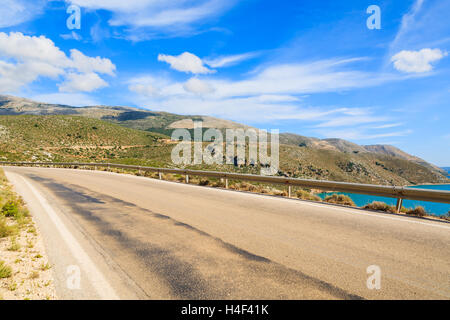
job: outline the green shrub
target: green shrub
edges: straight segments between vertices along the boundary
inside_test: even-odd
[[[417,206],[416,208],[408,210],[406,213],[408,215],[410,215],[414,216],[423,217],[427,215],[427,213],[425,209],[421,206]]]
[[[8,201],[8,202],[4,204],[1,211],[2,215],[6,216],[7,217],[17,217],[19,213],[19,209],[16,202],[12,201]]]
[[[355,206],[355,204],[351,198],[349,196],[341,194],[333,194],[329,196],[327,196],[324,200],[324,201],[329,203],[340,204],[350,206]]]
[[[7,278],[11,277],[12,273],[12,268],[6,265],[5,265],[3,261],[0,261],[0,279],[3,278]]]

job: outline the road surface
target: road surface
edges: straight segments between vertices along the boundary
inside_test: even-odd
[[[4,167],[6,175],[26,201],[42,232],[54,274],[57,293],[63,299],[417,299],[450,299],[450,223],[366,211],[318,203],[197,186],[114,173],[50,168]],[[370,265],[380,269],[380,289],[369,289],[366,282],[372,274],[366,270]]]

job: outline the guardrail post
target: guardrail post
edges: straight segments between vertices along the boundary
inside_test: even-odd
[[[157,172],[159,173],[159,180],[162,180],[162,173],[161,172]]]
[[[291,198],[291,185],[289,185],[288,188],[288,197]]]
[[[228,178],[225,178],[225,188],[228,189]]]
[[[402,203],[403,199],[402,198],[398,198],[397,200],[396,209],[396,213],[400,213],[402,208]]]
[[[186,183],[189,184],[189,175],[186,174]]]

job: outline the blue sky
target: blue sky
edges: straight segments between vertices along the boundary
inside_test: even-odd
[[[369,0],[342,1],[232,0],[76,0],[72,1],[22,0],[3,0],[0,9],[0,93],[22,96],[45,102],[62,103],[79,106],[96,104],[133,106],[182,114],[210,115],[238,121],[261,128],[272,129],[322,138],[339,137],[361,144],[391,144],[441,166],[450,165],[450,55],[450,24],[448,20],[450,0]],[[365,23],[370,16],[365,10],[371,5],[377,5],[381,11],[381,29],[369,29]],[[81,11],[80,29],[69,30],[66,23],[70,15],[66,12],[69,5],[77,5]]]

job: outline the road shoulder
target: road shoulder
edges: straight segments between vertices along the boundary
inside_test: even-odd
[[[5,177],[3,170],[0,170],[0,274],[0,299],[11,300],[53,300],[57,298],[52,271],[52,265],[48,258],[41,233],[34,218],[29,212],[23,201],[15,192],[13,187]]]

